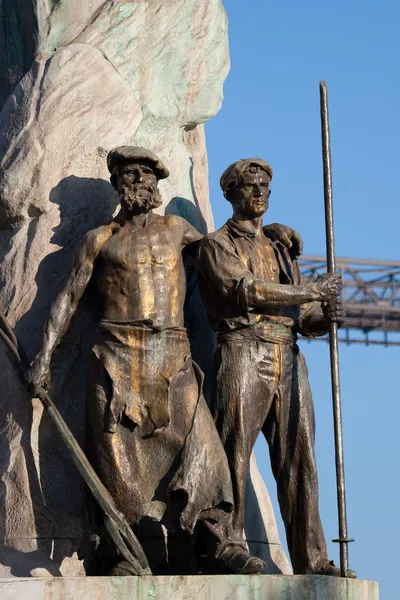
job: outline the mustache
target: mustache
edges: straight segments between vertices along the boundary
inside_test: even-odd
[[[161,196],[156,186],[142,185],[137,186],[122,187],[119,194],[120,202],[126,204],[129,209],[138,208],[144,208],[148,210],[159,207],[162,203]]]
[[[121,186],[120,190],[120,194],[130,195],[135,194],[140,194],[144,192],[155,194],[158,191],[157,186],[143,183],[138,184],[134,184],[130,186],[124,186],[126,185]]]

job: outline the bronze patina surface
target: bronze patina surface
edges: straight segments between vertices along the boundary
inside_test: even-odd
[[[343,309],[337,299],[342,287],[341,276],[334,274],[324,275],[315,282],[306,284],[301,282],[296,260],[298,247],[287,248],[280,241],[272,240],[262,223],[262,217],[268,207],[272,167],[262,159],[245,159],[231,165],[221,177],[221,186],[226,199],[232,203],[233,216],[223,227],[203,238],[198,251],[198,267],[200,288],[207,308],[210,323],[217,333],[216,374],[211,408],[230,464],[235,504],[234,525],[238,534],[242,534],[244,519],[244,492],[250,456],[258,434],[262,431],[269,445],[272,468],[277,484],[280,507],[286,530],[289,550],[295,573],[320,573],[340,576],[340,571],[327,559],[326,546],[318,509],[318,486],[314,447],[314,412],[306,365],[296,343],[297,332],[308,336],[325,334],[332,319],[340,324],[343,318]]]
[[[110,152],[108,160],[112,181],[120,196],[121,211],[114,221],[88,233],[77,250],[69,279],[52,308],[45,330],[42,347],[31,368],[30,375],[31,389],[36,392],[48,379],[52,353],[66,330],[86,287],[90,282],[99,311],[99,322],[93,341],[87,400],[88,427],[87,452],[96,471],[141,540],[153,571],[174,573],[197,572],[191,556],[189,538],[200,539],[208,570],[234,572],[258,572],[264,568],[264,562],[249,555],[243,543],[234,533],[231,524],[233,501],[228,463],[210,413],[202,393],[202,374],[192,361],[184,323],[185,276],[182,249],[198,241],[202,236],[187,222],[178,216],[158,216],[151,211],[162,203],[157,187],[158,179],[169,174],[157,156],[142,148],[122,147]],[[104,535],[90,570],[96,573],[129,574],[130,570]],[[163,566],[160,545],[155,553],[149,543],[148,522],[165,525],[169,540],[168,555]]]

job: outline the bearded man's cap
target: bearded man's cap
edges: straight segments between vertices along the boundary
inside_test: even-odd
[[[251,171],[251,168],[257,168],[265,171],[271,180],[273,175],[273,170],[271,165],[263,159],[255,158],[250,158],[246,159],[242,159],[230,165],[223,173],[220,179],[220,183],[225,199],[230,186],[239,184],[241,178],[246,171]]]
[[[122,146],[115,148],[108,153],[107,160],[107,165],[112,177],[110,178],[112,183],[113,174],[113,170],[115,166],[145,161],[147,163],[149,163],[158,180],[166,178],[169,176],[169,171],[160,159],[153,153],[145,148],[133,146]]]

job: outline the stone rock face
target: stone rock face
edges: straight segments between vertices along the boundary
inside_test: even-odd
[[[0,21],[2,25],[2,34],[0,38],[0,109],[16,85],[30,68],[37,51],[37,18],[35,12],[35,3],[28,0],[0,0]]]
[[[254,556],[258,556],[266,562],[265,574],[283,574],[287,575],[293,573],[291,565],[281,544],[273,509],[269,495],[263,480],[258,470],[254,454],[251,456],[249,476],[246,489],[246,503],[245,536],[248,541],[248,546],[250,551]]]
[[[185,216],[200,232],[212,229],[213,223],[208,194],[208,169],[203,123],[216,114],[221,104],[223,83],[229,68],[226,14],[220,0],[156,0],[124,1],[38,0],[29,2],[0,0],[0,17],[13,43],[0,45],[0,225],[0,304],[31,360],[39,349],[40,335],[50,307],[70,267],[73,250],[86,232],[113,217],[117,200],[108,179],[105,157],[111,148],[124,144],[143,145],[158,154],[170,170],[170,178],[159,183],[164,203],[160,210]],[[61,561],[78,547],[84,525],[85,488],[58,437],[39,404],[31,405],[11,356],[1,347],[0,362],[4,399],[0,405],[0,542],[8,551],[0,550],[0,560],[14,576],[32,573],[38,568],[45,568],[51,574],[58,574]],[[93,322],[93,309],[85,295],[69,330],[52,361],[52,391],[59,409],[81,444],[85,427],[85,370]],[[206,371],[212,340],[196,288],[187,304],[195,358]],[[287,573],[288,563],[276,555],[276,565]],[[73,574],[73,568],[65,560],[61,572]]]
[[[176,197],[202,203],[206,209],[208,224],[203,215],[197,215],[198,224],[202,230],[213,222],[206,193],[198,194],[194,182],[196,178],[194,171],[199,168],[192,155],[192,137],[196,138],[195,147],[205,150],[202,127],[196,127],[215,115],[222,103],[222,85],[229,68],[229,62],[226,15],[220,0],[209,0],[205,2],[178,0],[166,3],[160,0],[135,2],[70,0],[61,3],[37,0],[36,4],[37,34],[36,48],[39,53],[61,53],[77,44],[97,48],[115,71],[115,78],[108,83],[102,69],[93,69],[93,56],[86,65],[87,56],[82,54],[80,68],[82,75],[90,76],[92,93],[98,95],[100,104],[105,86],[107,91],[115,85],[114,93],[124,95],[126,86],[130,87],[131,99],[122,111],[123,98],[114,107],[109,94],[105,96],[101,125],[107,129],[110,112],[114,112],[124,129],[123,136],[118,130],[120,143],[135,143],[152,149],[167,164],[171,174],[167,182],[160,183],[166,203]],[[135,101],[142,108],[143,116],[134,128],[130,125],[130,104]],[[75,93],[74,79],[70,80],[59,92],[66,94],[66,104]],[[80,100],[87,111],[83,120],[91,119],[89,98],[83,96]],[[20,198],[10,218],[18,216],[24,200]],[[65,138],[62,153],[64,157],[69,155],[69,140]],[[195,128],[199,129],[194,136],[189,133]],[[30,71],[26,77],[36,77]],[[76,132],[71,127],[69,137]],[[207,180],[204,172],[200,179]]]
[[[74,246],[88,229],[109,219],[115,207],[114,191],[107,181],[106,151],[126,138],[126,131],[135,131],[140,123],[142,112],[131,91],[129,84],[121,78],[99,50],[83,44],[75,44],[61,49],[54,54],[44,53],[38,55],[29,71],[6,102],[0,114],[0,224],[3,240],[8,235],[11,250],[2,259],[2,290],[3,306],[8,306],[8,318],[15,324],[31,307],[37,295],[38,268],[45,257],[70,243]],[[59,277],[49,281],[45,301],[51,300],[52,286],[56,292],[66,266],[61,259],[57,268]]]

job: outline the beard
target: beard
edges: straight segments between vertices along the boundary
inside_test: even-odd
[[[142,185],[129,187],[124,186],[120,190],[120,200],[121,204],[126,206],[130,212],[147,212],[154,208],[158,208],[162,203],[161,196],[156,186]]]

